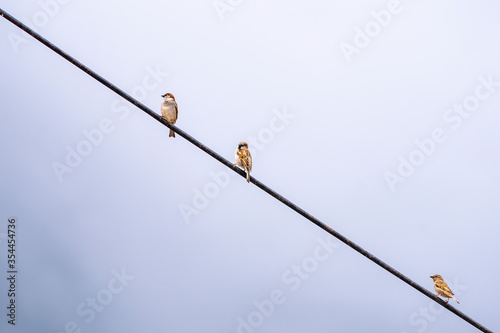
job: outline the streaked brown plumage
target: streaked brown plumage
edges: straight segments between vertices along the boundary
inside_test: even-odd
[[[450,288],[448,286],[440,275],[436,274],[437,275],[429,276],[433,279],[434,283],[434,287],[437,293],[436,296],[441,296],[445,298],[446,298],[446,303],[448,303],[450,297],[451,298],[452,298],[459,304],[458,300],[452,295],[454,295]]]
[[[249,150],[248,149],[248,144],[245,142],[239,142],[238,147],[235,152],[235,158],[236,162],[235,165],[237,165],[244,169],[246,173],[246,179],[249,184],[250,180],[250,175],[249,175],[252,168],[252,158]]]
[[[178,109],[177,104],[174,97],[171,93],[167,93],[161,96],[165,99],[164,100],[161,106],[161,110],[162,116],[160,117],[166,119],[169,123],[174,124],[175,124],[178,117]],[[169,137],[175,137],[175,132],[171,129],[170,128]]]

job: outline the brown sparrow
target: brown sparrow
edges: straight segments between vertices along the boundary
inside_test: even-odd
[[[249,184],[250,180],[250,176],[249,175],[252,168],[252,158],[246,142],[239,142],[238,147],[235,152],[235,157],[236,163],[233,165],[237,165],[244,169],[246,173],[246,179]]]
[[[166,119],[169,123],[174,124],[175,124],[178,117],[178,109],[177,104],[174,97],[171,93],[167,93],[161,96],[164,98],[164,99],[161,106],[161,111],[162,115],[161,118]],[[175,133],[171,128],[170,130],[169,137],[175,137]]]
[[[451,298],[452,298],[459,304],[458,300],[452,295],[454,295],[450,288],[448,286],[440,275],[436,274],[437,275],[429,276],[433,279],[434,283],[434,287],[437,293],[436,296],[441,296],[445,298],[446,298],[446,303],[448,303],[450,297]]]

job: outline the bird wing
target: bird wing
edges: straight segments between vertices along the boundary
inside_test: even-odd
[[[240,149],[237,153],[240,160],[244,168],[248,169],[250,172],[252,168],[252,162],[250,153],[248,150]]]
[[[436,281],[436,285],[441,289],[446,292],[452,294],[450,295],[454,295],[450,288],[448,286],[444,281],[440,280],[438,281]]]

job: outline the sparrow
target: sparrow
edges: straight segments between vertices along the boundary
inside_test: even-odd
[[[167,93],[161,96],[164,98],[164,99],[161,106],[161,111],[162,115],[161,118],[166,119],[169,123],[174,124],[175,124],[178,117],[178,109],[177,104],[174,97],[171,93]],[[169,137],[174,137],[175,139],[175,133],[171,128],[170,130]]]
[[[449,299],[449,298],[453,298],[458,304],[460,304],[457,299],[452,295],[454,295],[450,288],[448,286],[440,275],[437,274],[429,277],[432,278],[434,282],[434,287],[437,293],[436,296],[441,296],[447,298],[445,303],[448,303]]]
[[[236,163],[233,165],[237,165],[244,169],[246,173],[246,179],[249,184],[250,180],[250,176],[249,175],[252,168],[252,158],[246,142],[240,142],[235,152],[235,157]]]

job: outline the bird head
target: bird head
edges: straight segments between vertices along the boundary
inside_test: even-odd
[[[433,281],[439,280],[443,280],[443,278],[438,274],[436,274],[429,277],[433,279]]]
[[[175,100],[174,96],[170,93],[166,93],[166,94],[160,96],[166,99],[170,99]]]

